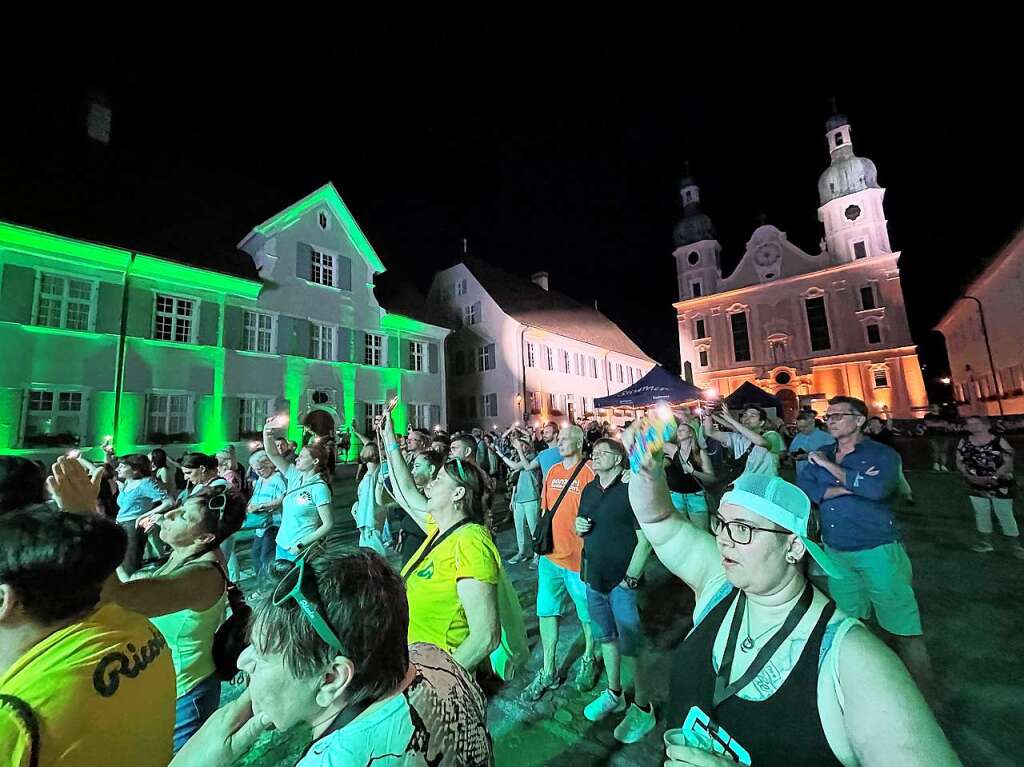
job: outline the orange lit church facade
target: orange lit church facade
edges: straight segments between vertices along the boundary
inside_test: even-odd
[[[675,252],[680,300],[676,304],[683,377],[727,395],[748,380],[779,397],[784,420],[791,423],[800,407],[809,406],[823,414],[828,397],[845,394],[863,399],[875,414],[896,418],[919,418],[926,410],[927,398],[917,354],[908,327],[898,265],[899,253],[891,250],[876,168],[870,160],[854,155],[847,118],[836,114],[825,123],[831,163],[818,180],[819,218],[825,228],[818,255],[809,254],[789,242],[784,232],[765,224],[754,231],[738,264],[729,276],[721,274],[721,250],[711,219],[700,210],[700,190],[693,178],[684,178],[680,190],[685,214],[675,228]]]

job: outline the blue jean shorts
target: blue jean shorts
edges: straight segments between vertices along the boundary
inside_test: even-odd
[[[631,590],[619,585],[607,594],[596,591],[587,584],[586,591],[588,608],[594,640],[598,642],[618,641],[620,654],[635,657],[639,648],[641,636],[640,623],[635,590]]]
[[[579,573],[553,563],[545,556],[540,556],[538,566],[538,589],[536,611],[538,617],[561,617],[564,608],[565,596],[569,596],[575,606],[580,623],[588,623],[590,619],[587,608],[586,586],[582,581]]]

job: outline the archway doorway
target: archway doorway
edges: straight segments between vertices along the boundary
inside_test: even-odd
[[[786,424],[794,424],[799,410],[798,400],[795,392],[790,389],[780,389],[775,393],[781,405],[782,409],[781,417]]]

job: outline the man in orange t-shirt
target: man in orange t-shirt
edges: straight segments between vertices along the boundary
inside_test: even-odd
[[[566,595],[572,600],[583,629],[586,646],[576,678],[576,685],[581,690],[592,690],[599,673],[587,608],[586,588],[580,577],[583,541],[575,532],[575,523],[583,488],[596,477],[590,463],[585,461],[559,504],[552,522],[554,548],[552,552],[541,557],[538,564],[538,585],[537,606],[543,655],[543,668],[521,695],[525,701],[537,701],[549,690],[557,688],[561,682],[555,670],[555,656],[558,639],[559,623]],[[584,432],[575,424],[560,432],[557,445],[562,460],[551,467],[545,475],[542,496],[543,510],[551,509],[583,459]]]

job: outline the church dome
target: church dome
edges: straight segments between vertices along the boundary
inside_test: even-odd
[[[843,196],[870,188],[880,188],[877,179],[877,170],[875,165],[870,159],[854,156],[852,152],[845,157],[834,157],[832,163],[821,175],[818,182],[819,199],[821,205]]]
[[[715,228],[709,216],[699,211],[686,212],[683,217],[676,225],[674,231],[674,243],[678,246],[686,245],[705,240],[712,240],[717,239]]]

